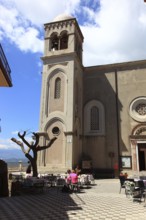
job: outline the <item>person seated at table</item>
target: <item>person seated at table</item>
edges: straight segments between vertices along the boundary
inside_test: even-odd
[[[69,168],[66,173],[69,175],[71,172],[71,170]]]
[[[126,173],[124,173],[125,179],[127,179],[128,178],[128,174]]]
[[[76,170],[72,170],[72,172],[70,174],[70,178],[71,182],[70,187],[71,191],[79,191],[80,189],[78,185],[78,176],[76,172],[74,171]]]
[[[118,176],[125,176],[122,171],[121,173],[120,171],[120,175]]]
[[[69,179],[71,183],[74,184],[78,183],[78,176],[76,172],[74,171],[76,170],[72,170],[68,178],[68,181]]]
[[[77,165],[75,169],[76,174],[79,175],[81,174],[81,168],[80,170],[79,165]]]
[[[76,184],[74,183],[78,183],[78,176],[76,172],[74,171],[76,170],[72,170],[71,175],[70,173],[71,183]]]
[[[72,190],[70,191],[74,190],[74,185],[78,183],[78,176],[75,171],[76,170],[69,171],[70,174],[68,176],[66,182],[66,186],[70,189],[68,190]]]
[[[69,169],[68,168],[67,173],[66,183],[69,184],[71,183],[71,177],[70,179],[71,170]]]

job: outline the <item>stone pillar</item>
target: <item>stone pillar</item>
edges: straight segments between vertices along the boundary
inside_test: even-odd
[[[138,171],[137,168],[138,170],[137,161],[137,156],[136,147],[137,143],[136,140],[131,140],[131,149],[132,163],[132,167],[133,171]]]

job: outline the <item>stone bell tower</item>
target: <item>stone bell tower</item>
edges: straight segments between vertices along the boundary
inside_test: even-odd
[[[45,145],[49,140],[55,136],[58,138],[49,149],[40,152],[38,162],[39,169],[45,171],[60,172],[65,171],[70,168],[70,169],[79,162],[82,152],[82,142],[81,138],[82,130],[82,80],[83,69],[82,64],[82,50],[83,36],[75,18],[65,15],[60,15],[55,18],[53,22],[45,24],[44,54],[42,58],[43,63],[42,84],[40,115],[40,127],[39,132],[46,135],[41,136],[41,144]]]

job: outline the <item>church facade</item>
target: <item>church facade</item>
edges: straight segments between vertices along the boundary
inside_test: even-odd
[[[105,65],[84,67],[82,62],[83,48],[83,42],[84,38],[76,19],[70,16],[58,16],[53,22],[45,24],[44,54],[42,58],[43,64],[40,115],[40,126],[41,144],[45,146],[52,137],[56,136],[58,138],[49,149],[39,152],[38,165],[40,170],[55,172],[63,172],[74,167],[78,164],[84,168],[89,168],[90,166],[94,169],[116,169],[128,171],[139,171],[146,170],[146,60],[113,64]]]

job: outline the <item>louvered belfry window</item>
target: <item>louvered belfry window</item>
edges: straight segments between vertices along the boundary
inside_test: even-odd
[[[55,81],[55,99],[59,99],[61,96],[61,79],[58,77]]]
[[[91,121],[90,119],[90,126],[92,131],[97,130],[99,130],[99,109],[95,106],[94,105],[91,109],[90,115],[91,113],[90,117]]]

